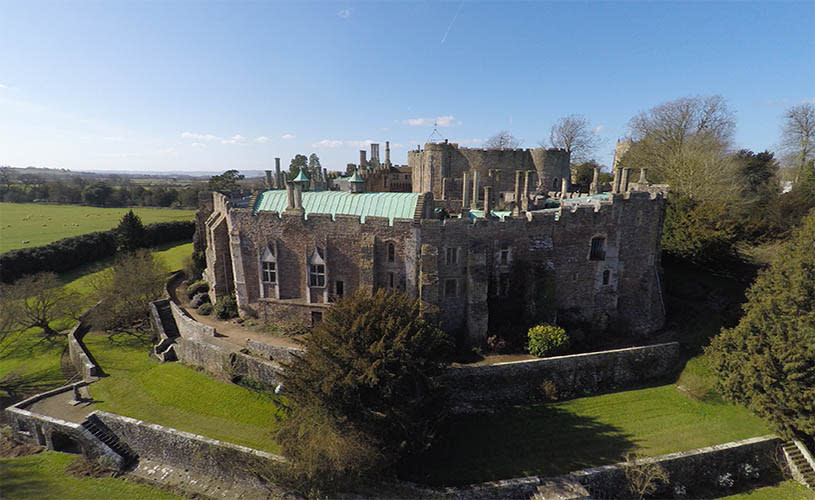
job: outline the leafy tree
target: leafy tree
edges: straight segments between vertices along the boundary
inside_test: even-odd
[[[804,219],[802,225],[778,254],[767,270],[761,273],[747,293],[748,300],[744,307],[744,315],[736,327],[722,331],[706,350],[717,377],[719,390],[725,398],[743,404],[772,423],[783,436],[815,436],[815,307],[815,210]]]
[[[600,138],[594,131],[589,120],[585,116],[577,114],[572,114],[561,118],[554,124],[550,130],[549,145],[554,148],[562,148],[569,152],[573,163],[588,161],[591,157],[600,143]],[[541,141],[540,144],[546,146],[545,141]]]
[[[682,98],[659,105],[632,118],[629,125],[634,141],[630,149],[620,160],[620,167],[641,168],[650,168],[649,175],[654,182],[664,182],[671,185],[672,192],[697,200],[730,200],[737,196],[739,188],[736,178],[736,164],[728,152],[735,124],[733,117],[724,100],[719,96]]]
[[[815,103],[804,103],[790,108],[784,114],[784,122],[782,126],[782,147],[794,158],[793,164],[797,170],[795,181],[798,182],[808,162],[815,159]]]
[[[294,158],[291,161],[289,167],[289,180],[294,179],[299,173],[301,169],[308,169],[308,163],[309,159],[304,155],[300,154],[296,154]],[[307,175],[309,170],[306,170]]]
[[[39,328],[46,337],[54,337],[60,334],[53,325],[59,321],[77,316],[82,308],[82,299],[79,294],[64,287],[55,274],[51,273],[40,273],[23,277],[12,284],[0,286],[0,326],[5,334],[30,328]]]
[[[505,130],[502,130],[485,141],[484,146],[485,148],[514,149],[520,147],[522,141],[518,139]]]
[[[224,172],[223,174],[212,176],[208,182],[208,189],[211,191],[217,191],[229,196],[235,196],[239,195],[241,191],[239,181],[244,179],[245,175],[239,174],[237,170],[232,169]]]
[[[167,271],[163,263],[155,258],[149,250],[141,249],[117,257],[113,266],[94,278],[91,283],[98,300],[104,301],[104,307],[95,308],[91,321],[95,326],[106,329],[127,328],[136,323],[146,324],[149,317],[149,303],[164,296]]]
[[[315,152],[309,155],[308,162],[308,170],[310,178],[315,178],[314,175],[319,176],[322,170],[322,167],[318,156]]]
[[[434,435],[444,410],[443,397],[434,377],[441,374],[453,346],[446,334],[422,315],[419,302],[405,295],[382,290],[372,293],[367,290],[358,290],[352,295],[336,303],[313,329],[305,344],[306,353],[286,368],[285,383],[287,396],[294,405],[288,419],[283,422],[278,437],[288,457],[301,457],[304,453],[300,440],[293,437],[302,435],[316,414],[323,414],[339,428],[349,431],[367,446],[379,451],[382,457],[375,467],[387,469],[401,459],[426,449]]]
[[[591,160],[581,163],[573,163],[571,168],[572,172],[573,182],[580,185],[587,192],[593,180],[594,168],[602,168],[595,160]]]
[[[120,222],[115,231],[116,242],[118,251],[131,252],[141,247],[145,246],[145,228],[139,216],[135,214],[131,209],[126,214],[122,216]]]
[[[720,264],[729,263],[735,254],[734,245],[737,236],[734,226],[734,220],[729,214],[727,205],[723,202],[700,202],[685,196],[677,196],[670,199],[667,208],[663,230],[662,245],[664,251],[674,257],[698,264]]]
[[[88,186],[83,189],[82,196],[84,202],[89,205],[96,206],[105,206],[107,203],[112,193],[112,188],[103,182],[97,182]]]
[[[785,226],[780,212],[778,179],[777,175],[778,165],[773,154],[766,151],[757,154],[744,149],[737,152],[734,156],[738,166],[738,177],[741,185],[740,202],[737,207],[739,231],[743,237],[753,240],[776,236],[783,231]]]

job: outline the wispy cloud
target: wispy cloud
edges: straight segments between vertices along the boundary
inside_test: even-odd
[[[462,121],[456,121],[453,115],[446,116],[441,116],[434,118],[415,118],[403,120],[403,123],[412,126],[430,126],[435,124],[440,127],[445,127],[458,126],[462,125]]]
[[[283,135],[280,137],[284,140],[291,140],[296,138],[297,137],[293,134],[288,134],[288,133]]]
[[[789,103],[789,99],[785,98],[781,99],[769,99],[765,100],[764,104],[769,106],[784,105]]]
[[[440,44],[444,44],[449,34],[451,29],[457,18],[460,12],[462,7],[463,7],[464,1],[462,0],[453,18],[443,36],[440,42]]]
[[[106,136],[101,138],[103,139],[103,140],[111,142],[121,142],[125,139],[121,136]]]
[[[347,19],[351,17],[351,9],[349,8],[344,8],[346,9],[342,9],[337,12],[338,17],[345,19]]]
[[[325,139],[311,144],[311,147],[316,148],[337,148],[343,146],[344,141],[340,140]]]
[[[221,144],[228,144],[232,145],[240,143],[244,141],[245,139],[244,137],[238,134],[235,135],[228,139],[223,139],[221,140]]]
[[[0,89],[6,89],[10,88],[8,86],[3,84],[4,83],[0,83]]]
[[[182,138],[188,139],[192,139],[200,141],[214,141],[221,140],[221,137],[211,134],[206,134],[187,132],[183,132],[181,135]]]
[[[191,147],[196,148],[206,148],[206,144],[199,142],[195,142],[191,144]]]
[[[602,132],[605,128],[605,126],[604,125],[600,125],[593,129],[594,134],[598,134]]]
[[[254,141],[258,143],[266,143],[271,141],[271,138],[270,138],[266,136],[260,136],[254,139]]]
[[[167,147],[169,148],[163,148],[158,150],[158,153],[165,154],[172,154],[176,153],[176,152],[175,148],[171,147]]]

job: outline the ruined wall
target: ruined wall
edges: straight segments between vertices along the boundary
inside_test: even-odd
[[[679,343],[671,343],[574,355],[480,366],[450,367],[442,380],[450,389],[451,405],[462,407],[490,407],[550,401],[552,397],[567,399],[623,389],[674,374],[679,366]]]
[[[270,388],[275,388],[282,380],[283,369],[273,362],[262,359],[236,351],[233,345],[228,345],[216,339],[193,339],[177,338],[174,349],[179,362],[200,367],[212,375],[223,380],[232,381],[242,378],[249,378]]]
[[[447,199],[461,199],[463,173],[467,173],[471,183],[473,173],[478,172],[480,186],[492,186],[496,197],[502,192],[514,192],[515,170],[532,170],[537,173],[532,190],[548,191],[556,183],[556,191],[560,191],[560,179],[566,178],[570,184],[570,169],[569,154],[563,150],[538,148],[532,149],[481,149],[459,148],[457,144],[445,143],[427,143],[423,151],[410,151],[408,155],[409,165],[412,170],[412,182],[413,192],[432,192],[437,200],[442,198],[442,178],[449,178],[452,189]],[[479,199],[483,199],[483,191],[479,189]]]

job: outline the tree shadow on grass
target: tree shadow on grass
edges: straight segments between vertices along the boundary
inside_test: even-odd
[[[626,453],[635,449],[636,445],[631,435],[614,426],[549,405],[539,405],[530,407],[515,407],[491,414],[460,416],[449,421],[430,450],[403,466],[400,475],[405,479],[426,484],[452,486],[531,475],[544,477],[558,475],[585,468],[621,461]]]
[[[50,485],[35,473],[32,473],[32,467],[29,460],[24,458],[18,459],[8,459],[0,463],[0,479],[2,498],[31,498],[42,495],[49,490]]]

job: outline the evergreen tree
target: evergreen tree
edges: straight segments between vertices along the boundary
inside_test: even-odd
[[[815,210],[804,219],[802,225],[779,253],[766,271],[762,272],[748,292],[748,300],[744,307],[744,315],[737,327],[723,330],[706,350],[717,375],[720,392],[728,399],[745,405],[759,415],[768,419],[783,436],[815,436]]]
[[[145,245],[145,229],[140,217],[135,214],[132,210],[129,210],[122,218],[116,229],[116,234],[117,250],[121,252],[131,252]]]

